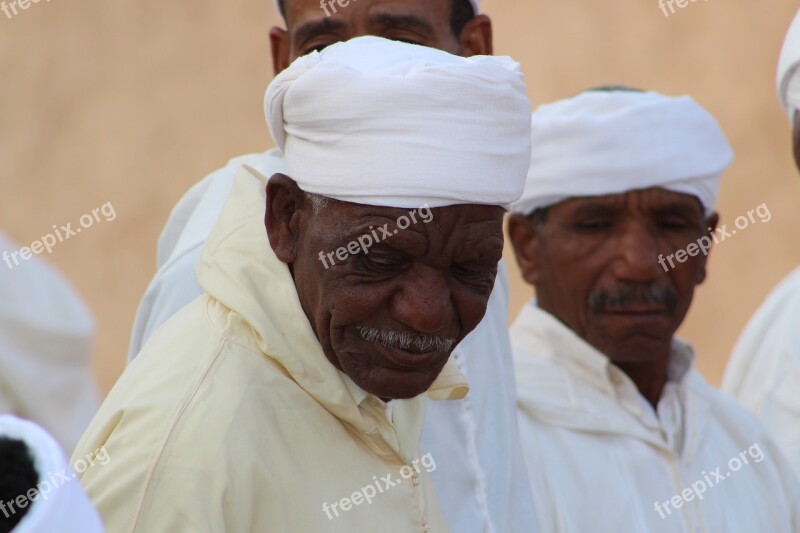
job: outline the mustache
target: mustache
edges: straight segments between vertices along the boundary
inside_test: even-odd
[[[650,284],[645,285],[630,283],[611,289],[599,289],[590,295],[588,299],[588,306],[593,311],[603,311],[609,308],[624,308],[634,305],[656,304],[665,306],[671,313],[678,303],[678,294],[673,288]]]
[[[422,353],[433,351],[444,352],[449,352],[454,346],[456,339],[402,331],[381,330],[362,326],[356,329],[360,338],[368,342],[377,342],[388,348],[395,348],[406,350],[413,348]]]

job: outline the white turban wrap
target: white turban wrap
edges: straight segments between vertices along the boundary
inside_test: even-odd
[[[572,197],[599,196],[623,193],[627,191],[659,187],[697,197],[704,207],[706,216],[712,213],[716,202],[721,174],[732,162],[732,151],[723,133],[714,118],[690,97],[667,97],[654,92],[613,91],[588,91],[574,97],[539,107],[532,115],[532,150],[530,167],[524,193],[511,209],[515,213],[528,215],[537,209],[558,203]]]
[[[800,109],[800,11],[798,11],[792,23],[784,42],[779,62],[777,80],[779,95],[782,104],[792,119],[795,110]]]
[[[380,206],[409,208],[427,204],[430,208],[458,204],[478,204],[507,206],[521,196],[530,155],[530,106],[519,65],[508,57],[479,56],[463,58],[430,48],[368,36],[341,43],[300,58],[274,80],[265,96],[265,111],[271,134],[284,155],[288,172],[302,190],[343,201]]]
[[[36,533],[57,531],[89,533],[102,533],[104,530],[98,514],[84,492],[64,456],[58,443],[41,427],[31,422],[8,415],[1,415],[0,420],[0,436],[24,442],[27,447],[39,479],[40,495],[32,495],[31,501],[26,499],[27,513],[13,531],[15,533]]]
[[[471,5],[472,4],[474,11],[476,15],[481,12],[480,11],[480,0],[470,0]],[[276,8],[276,10],[281,14],[281,10],[279,0],[275,0]],[[359,0],[350,0],[351,2],[355,2]]]

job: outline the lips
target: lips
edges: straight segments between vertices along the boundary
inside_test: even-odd
[[[427,369],[437,364],[444,358],[444,354],[439,351],[432,351],[421,353],[417,353],[397,348],[390,348],[376,342],[369,342],[370,347],[397,368],[412,370],[420,370]]]
[[[608,314],[631,315],[664,315],[668,313],[668,311],[666,307],[662,305],[650,304],[639,304],[637,305],[631,305],[623,307],[606,307],[601,312]]]

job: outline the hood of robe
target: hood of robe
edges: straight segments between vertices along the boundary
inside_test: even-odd
[[[269,244],[264,224],[267,178],[251,167],[243,166],[237,174],[233,188],[221,215],[204,248],[196,273],[200,286],[212,297],[242,317],[249,325],[260,350],[284,369],[295,382],[336,417],[348,423],[362,433],[370,433],[373,423],[367,420],[338,370],[329,362],[303,310],[288,266],[279,260]],[[468,392],[467,382],[451,357],[426,395],[435,400],[462,399]],[[416,398],[397,402],[411,404],[424,403],[422,395]],[[418,434],[410,437],[417,440]]]

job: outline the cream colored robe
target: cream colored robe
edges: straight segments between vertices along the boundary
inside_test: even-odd
[[[397,484],[402,467],[427,454],[418,444],[426,397],[393,402],[393,422],[387,421],[384,403],[347,382],[325,357],[300,304],[288,269],[271,251],[264,227],[265,179],[250,168],[240,170],[226,206],[206,246],[196,272],[206,294],[179,312],[154,334],[116,384],[78,446],[75,457],[104,445],[112,459],[107,465],[90,467],[81,479],[111,533],[289,532],[294,533],[381,531],[396,533],[447,531],[426,467],[414,469],[414,476]],[[427,394],[436,398],[460,398],[467,392],[466,382],[450,361]],[[369,485],[380,486],[384,491],[336,516],[323,508],[353,495]]]

